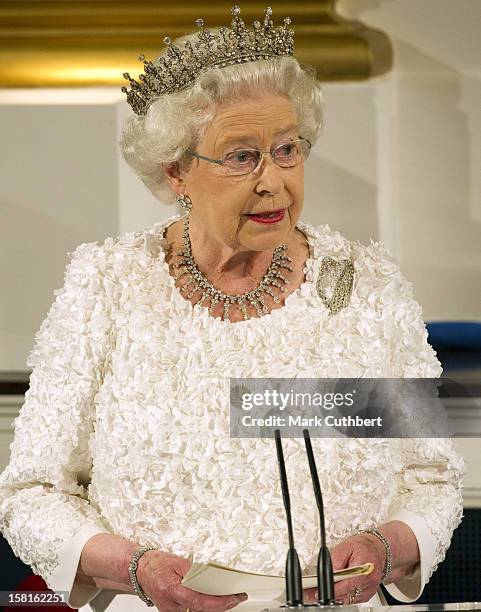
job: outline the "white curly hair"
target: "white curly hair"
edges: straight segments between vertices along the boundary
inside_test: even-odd
[[[253,61],[220,68],[211,68],[202,72],[192,86],[181,91],[159,97],[151,102],[145,115],[134,115],[127,118],[122,127],[119,145],[124,158],[155,197],[163,203],[175,203],[175,197],[166,178],[164,169],[167,164],[178,162],[181,168],[186,169],[193,160],[189,152],[195,149],[209,123],[215,118],[217,107],[221,104],[237,101],[243,97],[253,98],[264,93],[272,93],[286,96],[293,104],[299,127],[299,134],[314,144],[322,128],[323,106],[321,86],[315,77],[314,70],[309,67],[302,67],[294,57],[283,56],[277,58]],[[176,44],[195,39],[195,35],[190,34],[175,40]]]

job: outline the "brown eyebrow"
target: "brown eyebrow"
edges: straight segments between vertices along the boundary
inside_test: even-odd
[[[219,149],[235,143],[239,143],[242,144],[255,141],[255,137],[247,136],[232,136],[220,141],[218,145]],[[274,133],[274,137],[279,136],[293,130],[297,130],[298,125],[294,124],[292,125],[278,130]]]

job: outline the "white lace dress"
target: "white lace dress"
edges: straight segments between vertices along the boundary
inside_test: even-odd
[[[442,368],[428,342],[420,306],[413,300],[412,287],[381,243],[349,242],[326,225],[298,224],[310,243],[310,258],[306,263],[306,282],[287,298],[284,306],[263,317],[235,323],[210,317],[205,307],[193,306],[178,292],[165,261],[165,229],[177,216],[143,231],[78,246],[65,273],[65,281],[40,329],[27,363],[33,370],[26,399],[16,422],[10,462],[0,478],[0,529],[16,554],[55,590],[69,591],[69,606],[97,610],[146,607],[138,597],[84,588],[73,583],[82,547],[93,534],[105,531],[203,562],[213,561],[246,570],[283,574],[287,548],[286,523],[279,485],[276,455],[272,440],[229,438],[229,377],[439,377]],[[333,439],[313,439],[324,497],[328,543],[332,547],[357,530],[397,519],[409,524],[418,539],[422,561],[411,577],[386,588],[403,603],[415,600],[443,557],[462,515],[461,481],[465,465],[449,439]],[[295,525],[296,545],[304,571],[314,571],[319,543],[318,518],[302,439],[285,439],[284,445]],[[327,254],[335,259],[354,258],[354,286],[349,304],[333,316],[315,291],[320,262]]]

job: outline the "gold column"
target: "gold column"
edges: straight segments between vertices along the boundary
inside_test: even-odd
[[[196,29],[194,23],[201,16],[209,28],[230,22],[229,4],[223,1],[204,6],[200,2],[153,0],[103,0],[93,1],[71,0],[13,0],[0,3],[0,87],[25,87],[120,86],[125,84],[122,73],[128,71],[136,78],[144,66],[136,59],[141,52],[150,59],[157,57],[163,46],[162,39],[167,35],[174,37]],[[300,61],[315,66],[319,79],[329,81],[360,80],[384,73],[390,69],[392,62],[392,48],[388,36],[359,22],[345,19],[337,14],[335,8],[336,0],[322,0],[299,2],[292,0],[277,0],[272,3],[274,24],[280,23],[285,16],[290,16],[295,33],[295,55]],[[247,0],[239,3],[247,25],[262,17],[266,4]]]

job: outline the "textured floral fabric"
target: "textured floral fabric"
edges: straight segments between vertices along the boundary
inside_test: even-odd
[[[382,244],[350,242],[325,225],[298,224],[311,245],[304,284],[287,298],[284,306],[262,317],[236,323],[211,318],[205,308],[191,305],[178,291],[165,263],[165,229],[177,216],[142,231],[78,246],[65,273],[65,282],[35,338],[35,345],[26,363],[33,371],[25,402],[16,421],[10,463],[0,477],[0,529],[17,555],[48,583],[58,566],[60,553],[75,534],[107,531],[202,562],[214,561],[246,570],[281,574],[284,570],[287,536],[273,440],[229,438],[229,377],[438,377],[443,370],[428,342],[419,304],[413,298],[412,287]],[[332,439],[313,439],[326,511],[327,545],[334,546],[356,530],[379,525],[396,516],[414,517],[435,544],[424,583],[443,559],[453,531],[462,518],[461,480],[465,466],[449,439]],[[299,558],[304,569],[314,571],[319,543],[318,517],[302,439],[285,439],[284,447]],[[339,259],[353,257],[355,271],[353,291],[349,305],[332,316],[316,292],[316,279],[323,256]]]

